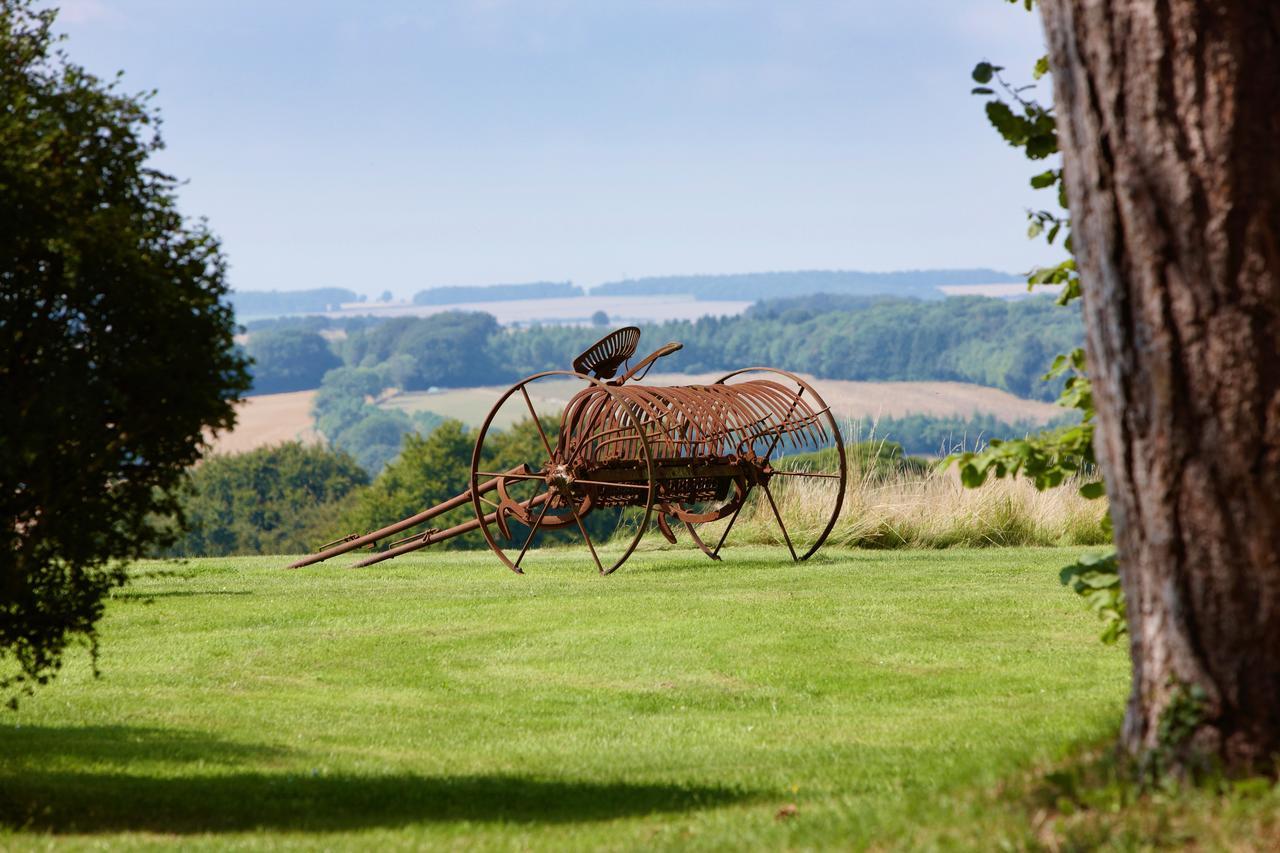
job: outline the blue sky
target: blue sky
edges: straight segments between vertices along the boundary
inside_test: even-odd
[[[1042,41],[1036,18],[1001,0],[849,0],[845,2],[690,0],[435,0],[431,2],[67,0],[59,23],[72,58],[101,75],[124,69],[127,89],[158,89],[168,147],[159,165],[190,182],[181,190],[184,212],[206,216],[224,240],[234,288],[288,290],[330,285],[407,295],[426,286],[548,280],[590,284],[626,276],[801,269],[898,269],[979,266],[1018,271],[1054,257],[1026,239],[1022,210],[1038,202],[1025,181],[1035,170],[995,136],[970,90],[968,71],[984,57],[1028,72]]]

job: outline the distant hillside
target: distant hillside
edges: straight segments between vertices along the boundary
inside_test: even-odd
[[[530,299],[563,298],[579,297],[583,295],[583,289],[568,282],[534,282],[519,284],[503,284],[480,286],[452,286],[436,287],[421,291],[414,295],[413,302],[419,305],[440,305]]]
[[[1024,282],[1025,277],[989,269],[977,268],[880,272],[822,270],[711,275],[667,276],[633,279],[604,283],[592,289],[592,295],[669,295],[690,294],[701,300],[738,299],[753,300],[790,297],[821,293],[845,295],[889,295],[936,299],[944,298],[938,286]]]
[[[356,301],[360,298],[355,292],[342,288],[319,288],[310,290],[288,291],[232,291],[228,296],[238,318],[242,321],[247,318],[318,312],[336,309],[339,304]]]

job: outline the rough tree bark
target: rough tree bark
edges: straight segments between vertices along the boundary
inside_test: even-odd
[[[1083,286],[1089,365],[1097,408],[1096,448],[1108,485],[1131,633],[1133,684],[1122,737],[1124,747],[1138,756],[1160,748],[1177,763],[1208,753],[1235,771],[1274,771],[1280,732],[1280,3],[1260,0],[1042,0],[1075,248]],[[1176,745],[1161,742],[1160,721],[1171,705],[1189,711],[1193,684],[1205,691],[1192,735]]]

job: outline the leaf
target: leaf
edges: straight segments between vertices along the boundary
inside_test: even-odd
[[[1050,72],[1050,68],[1047,55],[1039,58],[1035,63],[1033,69],[1033,78],[1038,80]]]
[[[1100,498],[1105,495],[1105,484],[1101,481],[1097,481],[1082,485],[1079,490],[1081,496],[1087,499],[1092,500]]]
[[[986,61],[977,63],[972,72],[972,79],[979,84],[986,84],[990,82],[995,72],[995,66]]]
[[[1042,189],[1050,187],[1058,180],[1059,174],[1059,170],[1051,169],[1034,176],[1030,180],[1030,185],[1036,189]]]
[[[971,90],[971,94],[980,95],[989,95],[994,94],[994,90],[988,87],[975,87]]]

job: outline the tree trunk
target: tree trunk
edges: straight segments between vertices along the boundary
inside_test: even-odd
[[[1040,0],[1055,84],[1056,111],[1084,302],[1088,357],[1097,410],[1096,449],[1108,484],[1131,635],[1133,683],[1121,740],[1131,754],[1168,756],[1177,767],[1205,754],[1234,771],[1274,771],[1280,744],[1280,2],[1254,0]]]

